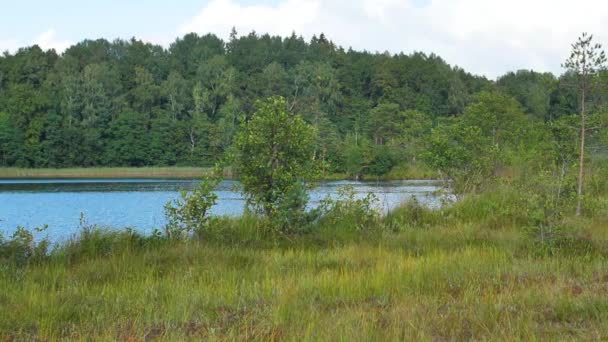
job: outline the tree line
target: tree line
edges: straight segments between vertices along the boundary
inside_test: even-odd
[[[233,31],[227,42],[211,34],[200,36],[193,33],[177,39],[168,49],[138,40],[86,40],[70,47],[62,55],[33,46],[0,56],[0,166],[35,167],[160,166],[180,165],[211,166],[230,153],[238,130],[254,113],[256,100],[276,96],[284,97],[288,111],[299,114],[317,133],[312,145],[314,157],[327,172],[345,173],[353,176],[385,174],[397,166],[424,162],[435,167],[453,157],[470,166],[465,156],[429,154],[429,146],[446,149],[448,136],[439,134],[454,120],[495,120],[484,122],[489,132],[461,132],[448,138],[478,136],[487,140],[469,143],[475,148],[495,148],[498,141],[515,132],[509,114],[522,119],[522,127],[548,127],[562,118],[579,113],[580,101],[577,87],[570,86],[577,76],[567,72],[560,76],[532,71],[511,72],[494,81],[468,73],[460,68],[451,66],[439,56],[417,52],[408,55],[358,51],[339,47],[322,34],[307,41],[294,33],[286,38],[252,33],[242,36]],[[483,116],[488,110],[508,114],[504,120]],[[595,103],[604,103],[603,92],[595,92]]]

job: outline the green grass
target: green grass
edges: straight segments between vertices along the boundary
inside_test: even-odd
[[[261,224],[250,217],[244,220],[224,220],[217,223],[230,226],[233,241],[213,240],[181,242],[142,238],[126,233],[100,232],[88,235],[54,252],[50,259],[22,268],[6,266],[0,270],[0,306],[4,314],[0,315],[0,339],[35,340],[73,339],[120,340],[160,339],[165,340],[209,339],[292,340],[339,340],[352,341],[389,340],[530,340],[573,339],[596,340],[608,337],[608,259],[602,248],[606,245],[605,221],[588,219],[580,222],[596,248],[580,253],[567,249],[545,254],[526,232],[512,227],[490,229],[481,224],[457,222],[450,224],[439,223],[427,228],[402,228],[398,234],[372,230],[367,232],[346,231],[339,240],[329,227],[323,227],[315,234],[270,239],[260,234]],[[385,220],[396,220],[412,214],[405,210]]]
[[[211,169],[207,168],[193,167],[146,167],[140,168],[126,167],[108,168],[74,168],[52,169],[35,169],[13,168],[0,168],[0,179],[29,178],[131,178],[174,178],[178,179],[183,178],[199,178]]]
[[[438,179],[439,175],[437,171],[418,163],[415,163],[402,166],[398,166],[394,168],[386,175],[383,178],[390,180],[415,179],[424,179],[429,180],[434,179]]]

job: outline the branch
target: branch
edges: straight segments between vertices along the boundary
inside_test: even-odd
[[[596,130],[598,129],[607,128],[608,126],[597,126],[593,127],[590,127],[585,130],[587,131]]]

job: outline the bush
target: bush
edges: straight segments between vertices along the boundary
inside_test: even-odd
[[[216,204],[218,196],[213,192],[219,181],[219,177],[205,177],[199,185],[192,192],[182,191],[179,198],[165,205],[165,215],[168,221],[165,227],[165,233],[168,239],[183,239],[195,232],[202,236],[209,226],[209,212],[212,206]]]
[[[368,173],[375,176],[381,176],[389,173],[397,163],[395,156],[389,148],[385,146],[374,147],[374,153],[372,162],[368,169]]]
[[[319,218],[319,225],[326,227],[331,227],[335,228],[340,227],[353,229],[358,231],[373,230],[381,227],[380,213],[377,206],[378,200],[374,194],[368,194],[362,198],[357,198],[356,194],[352,186],[346,186],[338,189],[338,199],[333,199],[329,196],[322,201],[318,208],[312,212]]]
[[[281,201],[277,203],[277,209],[274,217],[270,217],[273,223],[273,226],[284,232],[288,233],[299,232],[305,229],[311,220],[310,214],[305,211],[306,206],[309,200],[308,188],[301,182],[297,182],[290,187]]]
[[[286,232],[293,230],[304,216],[308,197],[305,191],[312,185],[305,181],[316,178],[320,165],[315,156],[315,142],[317,134],[316,130],[299,116],[288,112],[286,99],[280,97],[273,97],[256,103],[257,110],[235,138],[235,170],[241,182],[248,206],[276,223],[276,229]]]
[[[17,266],[24,266],[32,262],[40,262],[48,255],[49,243],[48,239],[43,239],[39,242],[35,242],[33,233],[23,227],[18,227],[11,237],[10,239],[5,239],[0,233],[0,261]],[[44,226],[39,228],[35,228],[35,232],[42,232],[48,227]]]

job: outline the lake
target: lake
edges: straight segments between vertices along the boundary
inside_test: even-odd
[[[149,233],[165,224],[165,220],[163,208],[165,203],[178,197],[180,190],[190,190],[198,184],[199,180],[137,179],[20,179],[16,180],[0,180],[0,232],[5,236],[11,234],[18,225],[31,229],[47,224],[49,228],[42,234],[54,241],[60,241],[70,237],[80,230],[80,218],[82,213],[88,223],[104,227],[119,228],[130,227],[144,233]],[[378,197],[380,209],[385,213],[404,202],[416,197],[421,203],[433,207],[440,206],[440,199],[434,192],[439,189],[438,183],[432,181],[411,180],[405,181],[356,182],[352,181],[342,181],[322,182],[311,193],[311,206],[315,207],[325,196],[337,197],[337,190],[343,186],[352,186],[360,198],[371,192]],[[216,189],[219,199],[212,211],[213,215],[237,216],[243,213],[245,202],[241,195],[236,189],[238,182],[232,181],[223,181]]]

